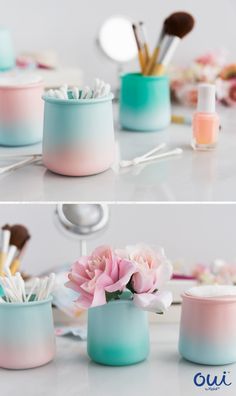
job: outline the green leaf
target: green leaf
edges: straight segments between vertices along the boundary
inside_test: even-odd
[[[108,302],[114,300],[119,300],[120,298],[121,293],[122,295],[122,291],[118,291],[120,290],[113,292],[107,292],[107,291],[105,292],[106,296],[106,301]]]

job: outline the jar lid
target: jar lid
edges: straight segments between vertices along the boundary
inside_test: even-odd
[[[185,292],[185,295],[193,297],[204,298],[213,298],[211,299],[217,298],[217,299],[221,298],[225,298],[235,296],[236,298],[236,286],[226,285],[205,285],[203,286],[196,286],[189,289]]]
[[[18,87],[21,88],[42,83],[42,79],[39,75],[32,73],[28,73],[24,72],[22,73],[5,73],[4,75],[0,76],[0,89],[1,87],[8,88],[14,88]]]

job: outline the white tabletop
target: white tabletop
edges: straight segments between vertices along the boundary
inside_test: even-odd
[[[212,152],[195,152],[190,148],[191,126],[172,124],[166,131],[147,133],[140,133],[120,131],[117,125],[116,132],[117,150],[116,161],[111,169],[101,174],[88,177],[65,177],[51,173],[41,165],[31,165],[18,170],[0,176],[1,187],[0,192],[0,201],[128,201],[236,201],[236,109],[221,109],[222,129],[217,150]],[[119,159],[130,159],[147,151],[162,142],[166,142],[169,149],[180,147],[184,150],[183,156],[168,158],[124,169],[119,169]],[[12,155],[41,153],[41,145],[23,148],[0,148],[0,166],[9,164],[9,160],[3,159],[3,155]],[[186,113],[186,109],[178,109],[177,112]],[[115,106],[115,118],[117,121],[117,110]]]
[[[228,387],[222,386],[217,393],[221,396],[235,394],[235,383],[236,365],[231,365],[214,367],[195,365],[181,359],[177,352],[178,324],[151,324],[151,353],[147,361],[132,366],[120,367],[112,367],[99,365],[90,361],[86,353],[86,343],[73,338],[57,338],[57,358],[46,366],[30,370],[16,371],[0,370],[0,384],[1,396],[40,396],[44,395],[57,396],[126,396],[134,395],[139,396],[190,396],[205,394],[205,388],[199,388],[194,385],[193,378],[196,373],[201,372],[205,376],[210,373],[212,377],[216,375],[220,379],[224,370],[227,370],[227,380],[233,384]]]

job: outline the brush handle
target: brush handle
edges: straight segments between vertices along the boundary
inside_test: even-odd
[[[145,60],[144,55],[141,49],[138,51],[139,65],[140,63],[141,72],[144,73],[145,65]]]
[[[156,64],[153,69],[152,71],[152,75],[156,76],[160,76],[164,74],[166,69],[164,65],[162,64]]]
[[[4,274],[4,267],[7,254],[4,252],[0,252],[0,276],[3,276]]]
[[[148,46],[146,42],[145,41],[144,46],[145,62],[145,68],[148,63],[150,59],[150,54]]]
[[[160,49],[160,47],[156,47],[154,50],[154,51],[150,59],[149,60],[149,61],[144,70],[144,75],[150,75],[151,72],[157,61]]]
[[[10,270],[12,275],[15,275],[18,271],[20,267],[20,260],[17,258],[15,258],[12,262],[10,266]]]

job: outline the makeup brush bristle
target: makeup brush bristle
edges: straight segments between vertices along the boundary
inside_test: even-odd
[[[11,227],[7,224],[3,226],[2,229],[2,230],[6,230],[10,231],[11,229]]]
[[[26,227],[25,227],[21,225],[13,225],[11,228],[11,234],[10,241],[10,245],[14,245],[15,246],[20,250],[21,250],[28,239],[30,239],[30,235]]]
[[[165,33],[172,36],[176,36],[182,39],[185,36],[193,29],[195,21],[192,15],[188,13],[184,12],[176,12],[172,14],[165,20],[164,25]]]

